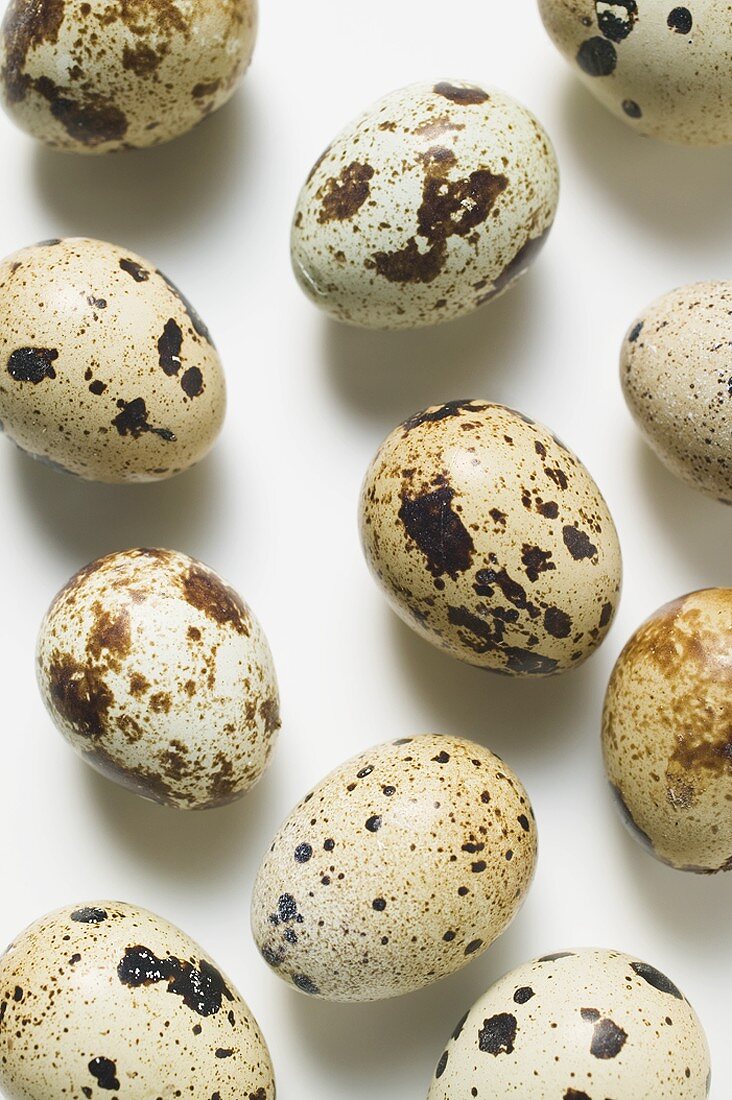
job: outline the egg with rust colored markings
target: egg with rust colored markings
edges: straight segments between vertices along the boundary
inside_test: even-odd
[[[709,1050],[703,1028],[693,1008],[670,978],[650,964],[613,950],[579,949],[557,952],[521,965],[494,984],[460,1020],[438,1061],[427,1100],[456,1100],[463,1097],[495,1098],[514,1097],[527,1100],[706,1100],[711,1079]]]
[[[84,760],[102,774],[145,798],[180,809],[208,809],[238,799],[259,780],[269,761],[280,723],[278,687],[270,649],[259,623],[241,597],[207,566],[180,553],[159,549],[133,549],[99,559],[78,572],[56,596],[41,626],[37,654],[37,674],[43,700],[58,730]]]
[[[584,465],[547,428],[506,407],[476,400],[461,400],[429,408],[405,421],[386,438],[367,472],[360,499],[361,540],[368,565],[395,612],[416,632],[447,654],[491,671],[518,676],[544,676],[570,669],[585,660],[603,640],[613,619],[621,589],[621,555],[614,524],[602,495]]]
[[[76,1100],[114,1096],[131,1100],[191,1096],[231,1100],[275,1100],[273,1070],[266,1042],[247,1004],[210,957],[190,937],[163,918],[138,907],[110,900],[65,907],[40,919],[17,936],[0,960],[0,1089],[7,1100],[37,1100],[61,1097]]]
[[[626,402],[643,435],[665,466],[688,485],[728,505],[732,503],[732,283],[720,281],[686,285],[659,298],[631,325],[623,344],[621,355],[621,381]]]
[[[230,99],[249,65],[254,46],[257,24],[257,0],[13,0],[9,0],[0,35],[0,98],[11,119],[23,130],[52,148],[83,154],[99,154],[157,145],[183,134]]]
[[[0,425],[18,447],[43,463],[86,479],[110,483],[154,481],[171,477],[202,459],[213,445],[223,422],[227,400],[222,366],[209,330],[191,304],[162,272],[131,251],[101,241],[72,238],[48,241],[19,251],[0,262]]]
[[[707,875],[732,869],[732,588],[700,590],[669,603],[653,614],[631,637],[614,667],[605,698],[602,738],[606,772],[623,819],[631,834],[659,860],[678,869]]]
[[[490,751],[472,742],[448,736],[424,735],[375,746],[335,769],[298,804],[281,827],[259,869],[252,900],[252,929],[262,957],[283,980],[307,995],[341,1003],[374,1001],[409,993],[458,970],[484,952],[516,916],[532,880],[537,856],[536,826],[528,795],[516,775]]]
[[[603,105],[639,133],[673,143],[694,146],[719,146],[732,143],[732,25],[727,0],[687,0],[682,6],[668,0],[539,0],[539,7],[547,32],[579,78]]]
[[[340,134],[315,164],[298,198],[291,238],[292,265],[301,287],[317,305],[339,320],[377,329],[407,329],[431,325],[464,315],[506,291],[533,262],[552,227],[558,199],[558,166],[549,138],[535,117],[526,108],[500,91],[454,81],[415,84],[386,96]]]

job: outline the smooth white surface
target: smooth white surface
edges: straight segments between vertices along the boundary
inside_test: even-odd
[[[732,1047],[729,1043],[732,876],[706,879],[676,873],[651,860],[623,831],[607,793],[598,746],[602,695],[613,661],[631,631],[658,605],[696,587],[732,584],[729,541],[732,513],[676,483],[642,445],[623,404],[616,371],[620,340],[634,316],[649,300],[680,282],[730,276],[732,151],[698,152],[652,144],[609,116],[572,78],[543,31],[533,2],[374,0],[365,7],[331,0],[266,0],[253,67],[234,102],[191,135],[156,151],[95,161],[45,152],[0,119],[0,254],[49,236],[86,233],[125,244],[161,266],[189,295],[215,334],[229,378],[230,408],[223,439],[202,467],[160,486],[116,489],[67,480],[0,443],[2,744],[1,941],[58,904],[111,896],[151,907],[201,941],[238,984],[268,1035],[283,1100],[422,1100],[445,1038],[466,1008],[498,975],[536,954],[590,943],[634,953],[664,970],[683,988],[703,1019],[712,1047],[715,1100],[732,1095]],[[540,827],[540,864],[533,890],[515,924],[490,951],[460,974],[403,1000],[361,1007],[328,1006],[291,992],[260,962],[249,933],[249,894],[260,855],[293,803],[332,766],[373,742],[428,730],[473,737],[505,756],[529,787]],[[430,403],[469,395],[503,401],[547,423],[579,453],[599,482],[616,519],[625,555],[625,591],[618,618],[602,650],[579,671],[548,681],[528,683],[495,678],[441,656],[395,620],[367,574],[356,537],[355,509],[361,477],[379,441],[399,420]],[[330,324],[302,297],[288,269],[289,222],[297,191],[311,164],[340,126],[392,87],[431,77],[461,78],[502,86],[536,111],[554,139],[564,179],[559,218],[546,250],[525,280],[506,297],[469,319],[419,334],[372,335]],[[101,553],[136,544],[165,545],[199,556],[230,579],[251,603],[269,635],[281,683],[284,725],[273,768],[248,799],[228,809],[189,817],[148,805],[99,778],[75,758],[50,725],[35,687],[33,657],[36,631],[48,602],[73,571]]]

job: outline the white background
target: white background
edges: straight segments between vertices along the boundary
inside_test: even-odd
[[[282,1100],[422,1100],[445,1038],[468,1005],[500,974],[535,955],[582,944],[615,947],[648,959],[680,984],[702,1017],[712,1046],[716,1100],[732,1095],[730,1012],[732,877],[702,878],[674,872],[651,860],[623,831],[605,788],[598,743],[602,696],[612,664],[630,632],[658,605],[696,587],[732,584],[729,511],[676,483],[643,446],[623,403],[617,376],[617,353],[626,328],[646,302],[684,281],[730,277],[732,152],[673,149],[636,137],[577,85],[543,31],[533,0],[371,0],[366,6],[334,0],[269,0],[263,12],[254,64],[236,100],[195,132],[159,150],[95,161],[45,152],[0,118],[0,254],[50,236],[92,235],[129,246],[163,268],[189,295],[214,332],[228,374],[230,407],[223,437],[207,462],[170,483],[119,489],[80,483],[35,464],[0,440],[1,773],[2,795],[0,942],[52,907],[88,899],[119,898],[157,910],[197,937],[232,976],[256,1013],[270,1043]],[[259,857],[294,802],[330,768],[371,743],[427,730],[467,736],[494,748],[519,772],[533,799],[540,830],[540,864],[534,887],[513,926],[492,949],[462,972],[406,999],[350,1008],[314,1002],[289,990],[260,962],[249,933],[248,900]],[[625,556],[625,592],[616,624],[599,654],[577,672],[542,682],[505,681],[442,657],[395,620],[367,573],[358,544],[355,516],[360,479],[380,440],[398,421],[428,404],[465,395],[508,403],[545,422],[571,445],[592,470],[615,516]],[[518,287],[479,314],[439,329],[395,335],[366,333],[331,324],[302,297],[289,271],[288,233],[295,196],[311,164],[337,131],[381,94],[411,81],[447,77],[496,84],[535,110],[555,141],[564,180],[559,216],[545,253]],[[74,570],[102,553],[138,544],[169,546],[198,556],[227,576],[253,606],[269,635],[280,677],[284,724],[274,765],[254,793],[233,807],[190,817],[150,805],[104,781],[75,758],[50,725],[35,688],[33,656],[37,627],[50,598]]]

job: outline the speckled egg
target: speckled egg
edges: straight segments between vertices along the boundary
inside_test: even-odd
[[[658,859],[679,869],[706,874],[732,870],[732,588],[697,591],[662,607],[634,633],[618,659],[607,690],[603,720],[603,747],[607,774],[625,822],[634,836]]]
[[[37,921],[17,937],[0,959],[0,1087],[8,1100],[99,1100],[106,1096],[128,1100],[183,1097],[211,1100],[275,1100],[274,1076],[267,1045],[249,1008],[231,983],[192,939],[161,917],[128,904],[104,901],[61,909]]]
[[[20,128],[53,148],[83,153],[103,153],[158,144],[184,133],[230,98],[249,64],[256,34],[257,0],[9,0],[0,35],[0,96],[7,112]]]
[[[652,965],[610,950],[582,949],[551,954],[520,966],[492,986],[459,1022],[440,1059],[429,1091],[429,1100],[455,1100],[471,1097],[483,1100],[512,1097],[522,1100],[698,1100],[707,1098],[710,1080],[710,1061],[706,1038],[696,1013],[672,981]]]
[[[558,169],[553,149],[542,127],[527,109],[500,91],[452,81],[412,85],[386,96],[340,134],[315,164],[297,202],[291,241],[293,267],[300,285],[316,304],[340,320],[380,329],[416,328],[459,317],[501,294],[528,268],[546,239],[554,218],[558,196]]]
[[[0,262],[0,425],[11,440],[36,459],[84,478],[111,483],[150,481],[171,477],[203,458],[217,437],[225,415],[226,397],[222,367],[207,326],[171,281],[152,265],[126,249],[91,239],[52,240],[21,250]]]
[[[548,675],[578,665],[602,642],[614,615],[621,586],[621,556],[614,525],[600,492],[582,463],[544,427],[508,407],[467,399],[431,407],[401,424],[383,443],[366,476],[360,503],[361,537],[368,565],[396,613],[420,635],[449,655],[490,670],[515,675]]]
[[[57,728],[84,760],[104,775],[148,799],[183,809],[207,809],[235,800],[255,784],[268,763],[280,722],[278,689],[270,650],[260,625],[239,595],[208,567],[180,553],[158,549],[137,549],[112,554],[85,567],[58,593],[42,624],[38,643],[37,672],[43,700]]]
[[[657,300],[632,324],[621,351],[621,380],[626,401],[645,438],[668,469],[694,488],[732,505],[732,282],[707,282],[680,287]]]
[[[732,143],[732,23],[727,0],[688,0],[688,6],[676,6],[669,0],[539,0],[541,15],[549,35],[585,85],[609,110],[641,134],[676,143],[700,146],[717,146]]]
[[[514,773],[485,747],[449,736],[425,735],[376,746],[337,768],[300,802],[280,829],[258,872],[252,903],[252,929],[261,954],[280,977],[304,993],[334,1001],[373,1001],[407,993],[458,970],[483,952],[506,928],[520,907],[533,875],[537,851],[536,828],[527,794]]]

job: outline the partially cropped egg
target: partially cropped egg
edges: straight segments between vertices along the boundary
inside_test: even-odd
[[[257,782],[268,763],[280,723],[278,690],[271,653],[260,625],[239,595],[208,567],[180,553],[158,549],[139,549],[116,553],[90,564],[75,575],[54,600],[41,627],[37,658],[38,679],[44,702],[57,728],[84,760],[104,775],[148,799],[182,809],[203,809],[224,804],[241,796]]]

